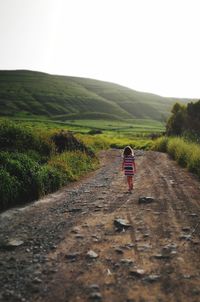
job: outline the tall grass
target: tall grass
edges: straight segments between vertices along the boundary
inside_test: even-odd
[[[48,135],[42,134],[34,133],[32,129],[23,126],[7,120],[0,122],[0,150],[9,151],[20,152],[24,153],[28,151],[33,150],[42,156],[46,156],[47,157],[54,153],[55,151],[55,146]]]
[[[161,137],[155,140],[154,141],[152,145],[152,149],[156,151],[163,152],[167,152],[167,147],[169,139],[168,137]]]
[[[87,155],[86,153],[79,151],[71,151],[69,152],[64,152],[60,155],[55,155],[57,156],[52,157],[48,163],[48,165],[55,168],[59,171],[63,173],[63,175],[65,175],[67,181],[72,181],[77,180],[80,176],[84,174],[89,170],[94,170],[98,165],[98,159]]]
[[[48,193],[56,191],[62,186],[71,181],[76,180],[82,175],[88,171],[95,169],[98,165],[98,161],[93,151],[88,148],[83,143],[79,141],[70,133],[68,134],[64,132],[58,133],[55,141],[55,136],[47,132],[38,133],[14,123],[8,121],[0,123],[0,210],[3,210],[11,206],[35,200]]]
[[[103,134],[90,136],[88,135],[79,135],[81,134],[75,136],[82,140],[85,144],[91,146],[92,150],[97,151],[103,149],[113,148],[122,149],[126,146],[129,145],[134,149],[140,149],[147,150],[151,149],[153,143],[152,140],[148,139],[129,138],[125,137],[120,137],[116,135],[109,135]]]
[[[178,137],[168,138],[170,137],[164,137],[157,139],[154,143],[152,147],[153,150],[161,151],[162,152],[166,152],[183,167],[185,167],[190,171],[198,175],[199,179],[200,177],[200,145],[186,141],[185,139]]]
[[[107,149],[110,147],[110,142],[111,140],[105,136],[97,135],[87,135],[78,134],[74,135],[79,139],[94,152],[96,152],[100,150]]]

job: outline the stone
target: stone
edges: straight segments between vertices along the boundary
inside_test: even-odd
[[[110,276],[112,275],[111,271],[109,270],[111,269],[107,269],[107,275]]]
[[[14,249],[24,244],[24,241],[23,241],[19,239],[11,239],[9,240],[4,242],[0,242],[0,248],[8,250]]]
[[[91,250],[87,252],[87,257],[91,259],[95,259],[98,258],[98,254]]]
[[[135,262],[131,259],[121,259],[120,261],[121,263],[129,265],[134,263]]]
[[[192,276],[187,274],[184,274],[183,277],[185,279],[191,279]]]
[[[58,272],[58,269],[56,268],[52,268],[48,271],[51,273],[53,273],[53,274]]]
[[[99,291],[99,285],[97,284],[92,284],[88,287],[93,290]]]
[[[145,197],[139,197],[138,203],[141,204],[148,204],[153,202],[156,200],[152,197],[147,197],[149,196]]]
[[[101,301],[102,299],[102,295],[98,292],[94,292],[90,294],[89,297],[91,300],[97,301]]]
[[[132,270],[128,273],[132,276],[138,278],[140,278],[144,277],[145,273],[146,272],[142,269],[135,269],[137,270]]]
[[[144,278],[144,281],[151,283],[158,281],[160,279],[160,275],[152,274],[150,274],[150,275]]]
[[[67,210],[70,212],[74,212],[73,213],[82,211],[82,209],[80,208],[72,208]]]
[[[125,252],[123,250],[119,248],[115,248],[115,252],[118,254],[123,254]]]
[[[195,213],[191,213],[190,215],[189,213],[189,216],[193,217],[197,217],[199,216]]]
[[[131,243],[129,243],[125,245],[124,248],[131,249],[135,247],[135,244]]]
[[[191,230],[190,227],[186,227],[188,226],[184,227],[183,226],[182,231],[187,232],[189,232]]]
[[[81,231],[79,227],[74,227],[71,232],[77,234]]]
[[[143,252],[144,252],[152,248],[152,246],[148,244],[141,244],[143,245],[139,245],[137,248],[138,251]]]
[[[78,234],[74,236],[76,237],[74,238],[79,239],[84,239],[84,236],[80,234]]]
[[[38,284],[42,283],[42,280],[40,278],[36,277],[33,279],[34,284],[35,283]]]
[[[199,245],[200,243],[200,241],[196,240],[192,240],[191,243],[195,245]]]
[[[65,255],[65,258],[68,260],[75,261],[80,255],[81,254],[76,252],[74,253],[70,253]]]
[[[191,235],[185,234],[181,234],[179,238],[181,240],[188,240],[188,242],[191,238]]]
[[[200,289],[199,288],[195,288],[192,290],[192,294],[197,296],[200,295]]]
[[[120,231],[125,230],[131,227],[131,225],[128,220],[119,218],[114,220],[114,224],[117,229],[118,230]]]
[[[174,243],[170,243],[166,245],[163,247],[163,250],[175,250],[177,248],[177,244]]]
[[[169,254],[157,254],[153,256],[153,258],[163,260],[161,259],[166,260],[171,258]]]

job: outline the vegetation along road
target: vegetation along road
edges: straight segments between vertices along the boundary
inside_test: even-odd
[[[135,180],[135,187],[132,194],[127,193],[126,184],[121,169],[121,155],[119,150],[101,151],[101,167],[79,181],[26,207],[4,211],[0,216],[0,301],[35,301],[39,302],[70,301],[140,302],[199,301],[200,293],[200,227],[199,223],[200,211],[200,183],[194,176],[181,168],[164,153],[136,151],[136,156],[138,171]],[[153,197],[148,199],[139,197]]]

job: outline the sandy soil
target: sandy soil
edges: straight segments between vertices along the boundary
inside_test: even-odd
[[[127,193],[127,186],[121,168],[121,163],[120,151],[116,150],[102,152],[100,156],[101,160],[101,168],[85,177],[79,181],[24,208],[13,209],[0,214],[0,301],[35,301],[40,302],[67,301],[80,302],[91,301],[120,302],[167,302],[200,301],[200,183],[193,175],[181,168],[165,154],[154,152],[144,152],[140,151],[136,152],[137,173],[132,194]],[[123,228],[119,229],[113,224],[116,218],[126,219],[128,225]],[[148,196],[153,198],[152,203],[138,203],[139,197]],[[7,244],[11,239],[15,239],[14,243]],[[95,252],[88,256],[89,251]]]

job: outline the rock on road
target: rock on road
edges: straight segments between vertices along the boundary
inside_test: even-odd
[[[196,302],[200,300],[200,183],[193,175],[181,168],[165,154],[150,151],[146,152],[136,151],[137,174],[135,178],[134,190],[132,194],[127,193],[127,188],[121,168],[121,155],[119,149],[100,152],[101,167],[75,183],[69,185],[61,190],[25,207],[9,210],[0,214],[0,301],[74,302],[91,301],[120,302]],[[151,197],[148,202],[140,197]]]

